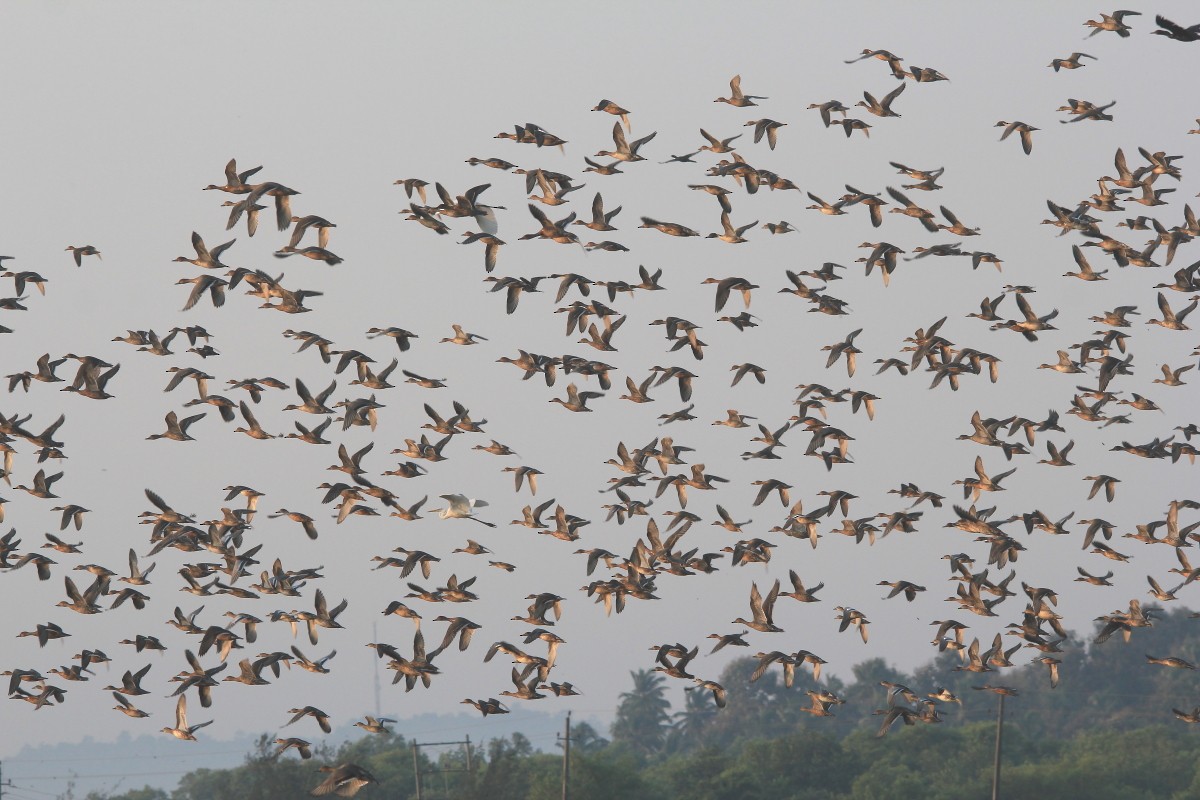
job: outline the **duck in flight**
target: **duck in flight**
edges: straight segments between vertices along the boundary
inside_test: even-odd
[[[996,123],[994,127],[1000,127],[1005,128],[999,141],[1003,141],[1014,133],[1018,133],[1023,151],[1027,155],[1031,154],[1032,148],[1032,132],[1039,130],[1039,129],[1020,121],[1009,122],[1002,120]]]
[[[731,79],[729,84],[730,88],[730,96],[716,98],[713,102],[725,103],[737,107],[746,107],[758,105],[753,100],[764,99],[769,99],[767,97],[744,94],[741,88],[741,77],[739,73]]]

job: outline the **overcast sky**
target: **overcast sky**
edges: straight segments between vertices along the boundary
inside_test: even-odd
[[[6,707],[0,758],[30,743],[153,732],[174,719],[169,680],[199,642],[164,625],[177,605],[216,626],[226,611],[312,610],[314,589],[350,607],[314,648],[278,622],[229,661],[296,645],[312,657],[338,650],[326,677],[293,670],[268,687],[221,686],[211,709],[192,708],[192,721],[217,720],[201,738],[278,729],[293,706],[319,705],[343,723],[374,709],[372,640],[412,650],[412,623],[379,612],[409,591],[395,570],[372,571],[371,557],[402,546],[440,557],[426,588],[476,576],[477,603],[451,606],[416,602],[432,649],[445,627],[432,617],[464,615],[483,626],[468,651],[443,653],[432,687],[403,694],[381,663],[382,711],[390,717],[444,711],[510,688],[508,659],[481,660],[493,641],[520,642],[528,593],[553,592],[565,598],[554,680],[574,683],[583,694],[536,705],[607,721],[633,670],[654,666],[650,645],[679,641],[709,651],[708,634],[740,631],[752,581],[764,590],[794,568],[808,584],[826,583],[817,605],[779,601],[776,634],[751,633],[749,651],[811,649],[840,677],[871,656],[910,670],[933,656],[930,621],[955,616],[985,643],[1020,615],[1024,597],[1010,598],[990,620],[954,608],[945,553],[969,552],[983,569],[988,549],[945,525],[979,454],[992,475],[1016,466],[1001,492],[982,497],[1000,519],[1041,508],[1053,520],[1074,512],[1065,537],[1007,527],[1023,545],[1015,582],[1059,589],[1065,626],[1086,634],[1095,617],[1147,597],[1147,574],[1172,587],[1173,552],[1114,538],[1125,565],[1082,551],[1082,518],[1105,517],[1121,535],[1165,515],[1170,500],[1196,496],[1194,467],[1109,451],[1124,440],[1139,445],[1196,420],[1196,385],[1156,386],[1161,366],[1195,364],[1196,334],[1155,328],[1157,284],[1200,257],[1195,244],[1182,244],[1171,267],[1121,269],[1097,248],[1084,248],[1106,282],[1066,279],[1080,236],[1042,225],[1048,199],[1071,209],[1094,193],[1120,147],[1136,169],[1138,147],[1182,156],[1183,180],[1159,177],[1167,205],[1097,214],[1104,232],[1139,248],[1154,234],[1116,226],[1145,212],[1174,227],[1198,187],[1191,175],[1197,112],[1175,84],[1194,71],[1200,47],[1153,36],[1153,14],[1130,18],[1133,36],[1086,35],[1097,8],[1080,2],[983,9],[971,4],[805,6],[635,5],[457,5],[204,3],[6,4],[0,254],[7,269],[37,271],[48,280],[45,297],[27,287],[24,312],[0,311],[4,375],[34,368],[39,355],[89,354],[121,366],[102,402],[71,395],[46,382],[0,397],[0,411],[38,433],[62,412],[65,461],[37,465],[35,447],[18,439],[11,483],[30,484],[39,466],[65,473],[48,501],[2,485],[6,518],[29,553],[58,529],[57,503],[87,506],[80,555],[54,553],[51,580],[39,582],[31,568],[1,575],[3,668],[57,668],[86,646],[114,657],[87,683],[70,683],[64,708]],[[687,509],[703,518],[679,544],[708,553],[756,536],[777,544],[771,563],[733,567],[726,556],[715,575],[658,576],[656,596],[609,617],[579,589],[590,581],[579,547],[629,554],[648,518],[605,522],[607,458],[665,435],[692,449],[685,460],[729,481],[714,492],[690,491]],[[245,546],[262,545],[257,569],[324,567],[300,598],[197,598],[179,592],[178,569],[208,554],[159,553],[148,606],[84,617],[56,607],[71,567],[95,562],[124,575],[126,551],[149,552],[145,488],[199,521],[221,517],[225,486],[245,484],[265,493]],[[324,389],[333,369],[280,333],[288,328],[318,332],[333,344],[447,383],[443,390],[402,383],[381,392],[378,429],[330,427],[328,448],[238,435],[212,411],[191,429],[196,442],[146,441],[196,393],[192,382],[164,395],[170,366],[199,367],[215,377],[210,390],[242,399],[225,381],[263,375]],[[451,218],[447,237],[406,221],[402,177],[441,183],[454,194],[486,182],[504,242],[494,276],[580,275],[637,283],[639,265],[662,272],[663,292],[600,298],[628,318],[600,353],[565,334],[554,279],[506,315],[503,293],[488,293],[481,246],[456,243],[475,223]],[[1121,305],[1137,305],[1128,341],[1135,371],[1109,388],[1152,398],[1162,413],[1106,405],[1132,423],[1105,427],[1065,416],[1077,387],[1097,378],[1037,369],[1102,327],[1087,318]],[[822,520],[819,547],[769,531],[788,515],[776,497],[753,509],[758,479],[783,479],[809,512],[823,505],[822,489],[854,492],[853,519],[908,508],[891,490],[908,481],[947,497],[946,505],[870,547],[834,533],[842,514]],[[213,191],[229,158],[299,192],[291,208],[336,222],[328,245],[343,264],[271,256],[288,241],[267,209],[255,237],[225,229],[230,195]],[[342,441],[353,451],[374,441],[363,467],[405,504],[454,492],[485,500],[494,531],[466,520],[354,517],[337,526],[316,485],[346,477],[328,470]],[[775,430],[787,421],[804,382],[877,394],[875,420],[831,404],[828,422],[852,435],[849,465],[804,456],[808,433],[790,430],[776,460],[741,460],[757,430],[711,426],[734,408]],[[598,190],[619,231],[600,235],[630,248],[617,254],[518,238],[536,230],[521,176],[464,163],[473,156],[566,173],[585,185],[547,215],[587,217]],[[179,311],[187,296],[193,230],[211,247],[235,237],[224,263],[284,275],[284,286],[320,291],[305,315],[270,313],[235,289],[224,306]],[[928,234],[915,220],[888,213],[877,230],[860,204],[835,217],[808,210],[807,191],[833,202],[851,185],[873,194],[911,182],[888,164],[945,169],[938,192],[907,192],[922,207],[946,206],[981,235]],[[941,336],[999,357],[999,383],[966,374],[957,393],[925,372],[875,374],[875,360],[903,356],[904,338],[946,316]],[[553,389],[495,360],[518,351],[596,358],[614,366],[612,390],[578,414],[549,403],[571,382],[595,392],[596,380],[561,374]],[[424,478],[381,477],[405,458],[389,455],[428,422],[424,402],[448,416],[459,400],[487,433],[456,436]],[[705,172],[722,157],[702,152],[693,163],[659,163],[704,145],[699,128],[733,142],[747,162],[790,179],[803,191],[746,190]],[[1036,343],[967,316],[1009,284],[1033,285],[1032,309],[1060,314]],[[1028,456],[955,440],[971,431],[970,416],[1045,418],[1054,408],[1067,433],[1040,433]],[[853,262],[882,240],[908,250],[953,242],[1003,258],[1003,271],[959,257],[901,261],[888,286]],[[620,176],[585,174],[583,157],[612,148],[613,116],[588,110],[604,97],[630,110],[630,140],[657,133]],[[649,405],[619,401],[627,375],[640,383],[656,364],[695,372],[694,420],[660,427],[658,417],[685,407],[672,384],[653,389]],[[704,234],[721,231],[716,198],[686,187],[706,182],[731,188],[734,226],[758,221],[740,245],[638,229],[640,216],[680,223]],[[848,266],[827,293],[848,303],[849,316],[825,316],[788,293],[785,271],[814,270],[828,260]],[[950,81],[906,84],[888,119],[853,105],[901,86],[881,59],[845,64],[866,48],[883,48]],[[111,340],[129,331],[204,325],[220,355],[202,361],[177,337],[165,358]],[[571,544],[506,523],[550,497],[590,523]],[[147,721],[117,715],[103,686],[149,662]],[[741,332],[717,318],[744,310],[738,293],[716,314],[707,277],[749,279],[758,327]],[[253,411],[268,433],[321,420],[281,409],[299,401],[291,390],[268,392]],[[705,359],[674,351],[655,321],[673,315],[700,325]],[[838,99],[872,127],[847,137],[806,106]],[[563,151],[493,138],[530,121],[567,141]],[[1069,97],[1113,106],[1114,121],[1061,124]],[[837,629],[835,606],[860,608],[872,622],[870,645]],[[821,351],[861,327],[855,377]],[[295,523],[265,516],[282,507],[313,515],[321,536],[310,542]],[[56,622],[72,637],[41,648],[16,633]],[[1047,467],[1045,442],[1074,440],[1073,468]],[[1035,125],[1031,155],[994,125],[1001,120]],[[142,633],[161,637],[166,654],[136,654],[116,641]],[[396,325],[419,335],[407,353],[366,330]],[[744,124],[766,117],[786,124],[773,151]],[[536,498],[501,469],[521,464],[542,470]],[[1087,498],[1092,474],[1119,477],[1115,502]],[[911,605],[876,584],[901,578],[928,587]],[[714,679],[741,648],[693,661],[695,674]],[[487,339],[471,348],[439,343],[455,322]],[[758,107],[718,104],[736,73]],[[717,501],[746,526],[742,536],[711,526]],[[1115,574],[1110,589],[1074,583],[1077,567]],[[733,364],[763,366],[767,381],[730,384]],[[670,488],[649,509],[663,528],[678,505]],[[338,377],[333,400],[365,397],[349,370]],[[1054,71],[1047,64],[1083,48],[1085,69]],[[520,458],[472,451],[492,438],[511,446]],[[1189,4],[1164,2],[1160,13],[1191,25]],[[495,555],[451,554],[471,536]],[[784,219],[798,231],[774,237],[759,226]],[[76,268],[67,245],[98,248]],[[1192,294],[1166,291],[1172,309],[1185,308]],[[487,566],[488,558],[516,565],[511,574]],[[654,481],[633,496],[654,499]]]

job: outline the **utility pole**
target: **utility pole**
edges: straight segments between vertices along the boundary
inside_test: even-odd
[[[444,787],[445,783],[444,773],[451,772],[466,772],[470,776],[473,770],[473,763],[472,746],[468,735],[463,741],[429,742],[421,743],[413,740],[411,744],[413,755],[414,774],[416,794],[416,800],[423,800],[422,772],[419,754],[420,747],[433,747],[453,745],[464,746],[466,751],[466,768],[454,768],[436,767],[424,771],[427,773],[432,772],[443,773]]]
[[[570,760],[570,744],[571,740],[570,721],[570,712],[568,711],[562,736],[563,742],[562,794],[562,800],[569,800]]]
[[[992,788],[991,800],[999,800],[1001,760],[1002,746],[1002,731],[1004,715],[1004,707],[1005,695],[1002,693],[998,693],[999,701],[995,745]]]
[[[419,762],[419,746],[414,739],[412,746],[414,769],[414,773],[416,788],[416,800],[422,800],[421,774]]]

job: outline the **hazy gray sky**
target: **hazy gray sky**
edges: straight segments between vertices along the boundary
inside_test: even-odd
[[[933,657],[930,621],[955,616],[984,642],[1019,617],[1024,598],[1009,598],[995,619],[977,618],[941,601],[954,591],[942,554],[968,551],[983,569],[987,547],[944,525],[978,454],[992,474],[1017,466],[1002,492],[981,498],[1002,518],[1040,508],[1053,520],[1075,511],[1067,538],[1008,528],[1024,545],[1016,580],[1061,590],[1065,626],[1084,634],[1096,616],[1145,597],[1148,573],[1166,584],[1173,553],[1113,539],[1134,560],[1121,565],[1081,551],[1080,518],[1103,516],[1127,534],[1195,490],[1193,467],[1108,451],[1123,440],[1141,444],[1195,420],[1195,388],[1153,385],[1161,364],[1195,364],[1196,334],[1154,328],[1156,284],[1197,258],[1196,245],[1182,244],[1171,268],[1121,269],[1096,249],[1087,250],[1104,283],[1064,278],[1081,237],[1044,225],[1047,199],[1072,208],[1112,172],[1117,147],[1137,166],[1137,148],[1183,155],[1183,181],[1159,177],[1168,205],[1101,214],[1104,232],[1140,248],[1151,234],[1115,226],[1144,212],[1177,226],[1194,191],[1195,109],[1173,83],[1192,73],[1200,47],[1153,36],[1153,12],[1132,18],[1133,37],[1086,36],[1097,7],[1079,2],[984,9],[973,4],[813,6],[688,4],[577,6],[343,4],[6,4],[3,8],[5,147],[0,152],[5,268],[38,271],[49,280],[45,297],[27,288],[27,312],[0,312],[4,374],[33,368],[39,355],[90,354],[121,365],[106,401],[84,400],[42,383],[0,398],[5,416],[32,414],[36,432],[65,412],[59,501],[0,487],[23,552],[39,549],[62,501],[87,506],[81,556],[46,552],[59,563],[46,583],[28,569],[1,575],[3,668],[55,668],[87,646],[114,657],[89,683],[69,683],[65,707],[6,706],[0,757],[26,744],[154,731],[173,720],[168,679],[198,642],[163,625],[176,605],[220,625],[225,611],[311,610],[313,589],[350,608],[306,655],[339,651],[326,677],[293,670],[267,688],[224,685],[192,721],[217,720],[201,738],[278,729],[293,706],[319,705],[344,723],[374,708],[371,640],[412,648],[412,623],[379,612],[409,590],[393,570],[371,571],[371,558],[403,545],[441,557],[425,587],[475,576],[480,602],[454,606],[414,602],[434,647],[444,627],[432,617],[461,614],[483,625],[469,651],[443,653],[432,688],[402,693],[383,669],[382,710],[390,717],[459,709],[458,702],[510,689],[508,659],[481,660],[492,641],[520,641],[527,593],[552,592],[566,597],[555,680],[573,682],[584,694],[535,706],[607,719],[633,669],[653,667],[653,643],[701,644],[748,612],[748,592],[796,570],[808,584],[825,581],[820,604],[778,603],[779,634],[751,634],[751,650],[816,651],[838,676],[872,655],[909,669]],[[315,485],[338,478],[335,448],[244,438],[212,412],[191,430],[197,442],[145,441],[196,393],[191,383],[163,395],[170,366],[197,366],[224,381],[264,375],[324,388],[333,371],[280,332],[304,329],[449,385],[436,391],[405,384],[380,392],[379,429],[329,433],[353,451],[374,440],[365,468],[405,503],[456,491],[486,500],[495,531],[463,520],[355,518],[336,526]],[[257,487],[265,512],[285,507],[315,516],[321,537],[311,543],[293,522],[257,516],[245,539],[264,566],[325,567],[303,598],[197,598],[178,592],[177,570],[208,555],[161,552],[145,612],[125,607],[88,618],[57,608],[70,567],[94,562],[121,572],[129,547],[148,552],[144,488],[200,520],[218,518],[228,484]],[[575,549],[601,547],[628,556],[647,519],[604,523],[609,457],[665,434],[696,450],[686,458],[729,480],[718,492],[691,492],[687,509],[704,518],[680,543],[707,553],[757,535],[777,545],[771,562],[685,578],[659,575],[657,599],[608,617],[579,590],[590,580]],[[610,302],[628,320],[612,339],[619,352],[598,353],[565,334],[551,279],[506,316],[502,293],[488,294],[480,247],[455,244],[474,225],[453,219],[444,238],[403,220],[408,204],[397,178],[436,180],[456,194],[486,182],[504,242],[494,276],[566,274],[636,282],[638,265],[662,271],[665,290]],[[909,182],[887,163],[945,169],[939,192],[908,194],[929,209],[944,204],[982,235],[962,239],[890,213],[875,230],[861,205],[836,218],[815,213],[802,192],[746,191],[704,172],[721,157],[702,152],[694,164],[658,163],[704,145],[698,129],[736,140],[737,153],[831,202],[850,185],[874,193]],[[1065,416],[1076,387],[1096,380],[1036,368],[1101,328],[1087,318],[1122,304],[1138,306],[1129,339],[1135,372],[1110,388],[1150,396],[1164,413],[1130,411],[1132,424],[1103,428]],[[852,518],[907,508],[890,490],[907,481],[948,497],[940,511],[926,505],[916,533],[894,533],[871,548],[835,534],[841,514],[822,521],[820,546],[766,532],[787,517],[777,498],[751,509],[759,479],[784,479],[811,512],[833,488],[855,493]],[[203,191],[229,160],[299,191],[292,209],[336,222],[329,245],[344,264],[271,257],[287,240],[266,210],[256,237],[225,229],[227,194]],[[777,461],[741,460],[756,431],[710,426],[733,407],[776,430],[795,412],[796,384],[812,382],[878,394],[876,420],[832,405],[828,421],[853,436],[850,465],[803,457],[808,434],[791,430]],[[517,240],[535,229],[520,176],[463,163],[471,156],[568,173],[586,185],[548,215],[586,217],[600,190],[628,254]],[[236,289],[222,308],[183,306],[192,230],[212,246],[236,237],[225,263],[285,275],[284,285],[322,291],[302,316],[266,312]],[[960,392],[929,388],[931,373],[875,375],[874,360],[902,355],[903,338],[945,316],[941,336],[1000,357],[1000,383],[965,375]],[[615,366],[613,390],[582,415],[549,404],[572,381],[592,391],[596,382],[563,375],[552,389],[495,360],[518,350],[595,357]],[[380,478],[427,420],[424,402],[447,415],[457,399],[487,431],[457,437],[421,479]],[[1031,453],[1006,462],[998,450],[959,441],[972,416],[1041,418],[1058,410],[1067,433],[1039,434]],[[1030,305],[1058,326],[1034,343],[965,316],[1008,284],[1033,284]],[[953,242],[1003,258],[1003,272],[956,257],[902,262],[887,288],[853,262],[880,240],[905,248]],[[697,182],[732,188],[733,224],[789,221],[799,232],[776,237],[755,225],[741,246],[638,229],[640,215],[719,232],[719,207]],[[685,406],[669,385],[640,407],[619,400],[627,375],[641,382],[655,364],[696,372],[695,421],[659,427],[657,417]],[[658,132],[620,176],[585,174],[583,157],[612,147],[612,116],[589,110],[603,97],[631,110],[632,139]],[[908,83],[890,119],[853,107],[865,90],[879,98],[899,85],[879,59],[843,64],[865,48],[888,48],[910,65],[939,69],[950,82]],[[850,316],[812,315],[803,299],[783,294],[786,270],[812,270],[829,260],[849,267],[827,293],[849,302]],[[553,499],[591,523],[572,544],[508,524],[526,503]],[[138,352],[113,336],[203,324],[220,356],[201,361],[176,338],[169,358]],[[757,285],[750,310],[761,324],[742,333],[717,319],[706,278],[740,275]],[[114,714],[105,685],[150,662],[145,721]],[[270,391],[253,411],[272,434],[321,421],[281,409],[296,395]],[[700,363],[648,323],[672,315],[692,320],[708,346]],[[835,98],[873,127],[848,138],[805,107]],[[564,153],[493,138],[529,121],[567,140]],[[1060,125],[1068,98],[1115,104],[1113,121]],[[852,379],[820,349],[861,327],[859,369]],[[870,645],[837,630],[834,606],[858,607],[872,621]],[[294,642],[285,624],[268,624],[237,658],[289,647]],[[471,536],[517,567],[510,575],[452,550]],[[72,635],[43,649],[15,634],[52,620]],[[420,335],[408,353],[364,333],[371,326],[406,328]],[[1039,466],[1047,441],[1076,441],[1071,468]],[[1031,156],[994,126],[999,119],[1036,125]],[[18,441],[12,483],[29,483],[38,468],[32,446]],[[142,656],[115,642],[139,633],[161,636],[168,652]],[[1115,503],[1087,499],[1088,475],[1120,477]],[[874,584],[904,578],[929,588],[910,605]],[[543,471],[535,499],[500,468],[519,464]],[[744,123],[765,117],[785,123],[773,152]],[[747,524],[743,538],[711,526],[716,501]],[[717,105],[736,73],[759,107]],[[455,322],[488,339],[473,348],[439,343]],[[749,378],[730,388],[730,366],[750,361],[767,369],[764,386]],[[1073,584],[1076,567],[1115,574],[1111,590]],[[715,679],[736,649],[694,661],[696,675]],[[493,437],[521,453],[518,460],[471,451]],[[1055,72],[1046,64],[1083,48],[1085,69]],[[76,268],[65,246],[91,244],[104,255]],[[677,503],[669,490],[649,509],[664,527]],[[1189,4],[1166,1],[1160,13],[1191,25]],[[344,372],[332,398],[365,397]],[[1177,311],[1191,295],[1166,292]],[[736,294],[722,314],[743,310]]]

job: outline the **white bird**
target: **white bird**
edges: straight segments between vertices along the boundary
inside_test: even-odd
[[[469,498],[461,494],[447,494],[439,496],[447,502],[447,507],[440,509],[430,509],[430,511],[437,511],[441,519],[460,518],[470,519],[490,527],[496,527],[494,523],[487,522],[474,516],[473,509],[488,506],[486,501]]]

